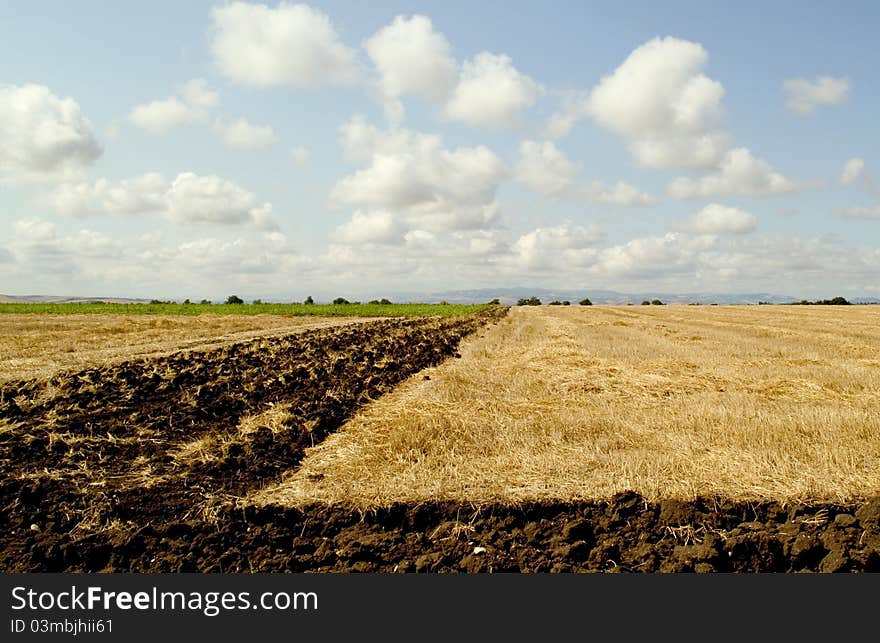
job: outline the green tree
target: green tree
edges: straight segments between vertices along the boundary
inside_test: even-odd
[[[225,304],[232,304],[237,305],[244,304],[244,303],[243,299],[242,299],[236,295],[231,295],[226,299]]]
[[[645,306],[646,305],[651,305],[651,302],[648,300],[643,300],[641,303],[641,305]]]
[[[312,305],[314,304],[314,300],[313,299],[311,296],[309,296],[305,299],[304,304],[308,305]]]
[[[593,305],[590,299],[588,298],[583,298],[579,303],[579,305],[584,306],[589,306]]]
[[[334,299],[332,303],[335,305],[346,305],[351,303],[346,299],[342,297],[337,297],[339,298]]]
[[[664,305],[662,301],[658,299],[655,299],[651,301],[651,305]]]

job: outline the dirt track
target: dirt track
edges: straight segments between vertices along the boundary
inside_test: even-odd
[[[860,506],[752,504],[720,500],[672,501],[650,504],[634,493],[619,494],[610,502],[475,507],[464,502],[398,505],[368,513],[324,505],[299,508],[240,506],[239,498],[277,479],[300,462],[304,450],[338,428],[357,408],[421,369],[455,354],[460,338],[504,314],[498,309],[467,318],[378,322],[241,342],[210,351],[139,360],[38,381],[9,382],[0,388],[0,571],[54,571],[222,572],[329,571],[444,572],[557,571],[880,571],[880,497]]]

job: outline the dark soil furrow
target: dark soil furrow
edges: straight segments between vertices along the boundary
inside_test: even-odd
[[[356,511],[320,506],[297,510],[269,507],[225,508],[213,523],[195,520],[148,526],[134,532],[95,533],[79,539],[64,537],[48,542],[37,533],[25,533],[15,547],[19,568],[44,571],[237,572],[720,572],[880,571],[880,497],[859,506],[784,506],[777,503],[750,504],[710,500],[650,504],[634,493],[623,493],[608,502],[528,505],[519,507],[483,507],[455,504],[400,505],[363,515]]]
[[[183,352],[159,359],[134,361],[55,377],[50,381],[6,383],[0,390],[0,418],[8,427],[0,433],[0,461],[5,476],[0,484],[1,564],[6,571],[35,565],[27,549],[18,548],[26,535],[46,544],[89,542],[88,538],[125,538],[148,525],[158,526],[188,520],[206,520],[233,497],[270,482],[300,461],[304,451],[340,426],[363,402],[380,396],[403,379],[454,354],[461,338],[505,312],[498,308],[462,318],[392,320],[304,332],[284,337],[264,338],[203,352]],[[290,405],[282,430],[261,427],[245,432],[236,430],[240,419],[263,412],[275,404]],[[173,455],[182,444],[203,438],[209,453],[185,462]]]

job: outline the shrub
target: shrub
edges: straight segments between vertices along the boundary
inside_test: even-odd
[[[590,299],[588,298],[584,298],[586,299],[582,299],[579,303],[579,305],[584,306],[589,306],[593,305]]]
[[[332,303],[335,305],[347,305],[351,303],[346,299],[342,297],[337,297],[339,298],[334,299]]]
[[[212,304],[212,301],[206,299],[202,299],[199,303],[202,305],[208,305]]]
[[[236,295],[231,295],[226,299],[225,304],[232,304],[237,305],[244,304],[244,303],[243,299],[242,299]]]
[[[641,303],[641,305],[645,306],[646,305],[651,305],[651,302],[648,300],[643,300]]]
[[[261,299],[254,299],[252,302],[253,305],[259,305],[263,303]]]
[[[655,299],[651,301],[651,305],[664,305],[662,301],[658,299]]]
[[[386,298],[382,298],[378,303],[382,305],[392,305],[393,302]]]
[[[571,302],[567,300],[563,300],[562,305],[565,306],[570,306],[571,304]]]
[[[519,299],[517,305],[520,306],[537,306],[541,305],[540,299],[536,297],[532,297],[530,298],[525,298]]]
[[[561,301],[555,300],[551,302],[547,305],[556,306],[562,305]]]
[[[497,298],[495,298],[488,302],[488,305],[500,305],[500,300]]]
[[[313,305],[314,303],[313,297],[309,296],[304,300],[304,304],[307,305]]]
[[[186,298],[182,303],[185,305],[188,305],[192,303],[190,300],[191,299]]]

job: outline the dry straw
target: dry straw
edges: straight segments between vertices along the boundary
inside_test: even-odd
[[[391,393],[365,408],[339,432],[311,450],[301,468],[253,497],[257,502],[302,505],[312,502],[339,503],[367,508],[401,502],[451,500],[481,503],[605,498],[630,488],[649,498],[719,496],[745,500],[820,501],[846,502],[880,494],[880,307],[668,307],[515,308],[500,324],[463,343],[461,357],[418,374]]]

